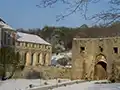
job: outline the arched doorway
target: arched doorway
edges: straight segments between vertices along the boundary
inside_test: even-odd
[[[101,55],[100,55],[96,57],[97,62],[94,69],[95,70],[94,77],[95,75],[95,79],[99,80],[103,80],[107,78],[107,64],[105,56]]]

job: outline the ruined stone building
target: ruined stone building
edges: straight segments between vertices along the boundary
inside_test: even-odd
[[[73,39],[72,56],[72,79],[82,79],[97,80],[108,79],[112,75],[113,65],[113,63],[115,67],[114,71],[118,70],[120,70],[120,37],[107,37],[103,38],[75,38]],[[119,71],[115,72],[117,73]]]
[[[6,22],[4,22],[1,18],[0,21],[0,48],[3,47],[7,47],[9,46],[15,48],[16,52],[20,52],[19,53],[21,57],[20,59],[21,63],[20,64],[28,66],[43,65],[47,65],[47,66],[51,64],[51,57],[52,49],[51,44],[47,42],[38,36],[36,35],[24,33],[15,31],[13,28],[6,24]]]

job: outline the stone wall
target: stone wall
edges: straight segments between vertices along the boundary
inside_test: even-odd
[[[71,77],[71,69],[69,68],[56,67],[50,66],[42,66],[38,65],[40,66],[26,66],[23,71],[16,70],[15,74],[14,74],[13,78],[29,78],[25,76],[29,76],[30,73],[32,80],[33,78],[36,79],[36,78],[33,77],[38,77],[39,80],[39,78],[48,80],[51,79],[55,79],[59,78],[64,79],[70,79]],[[38,76],[35,76],[35,72],[36,74]],[[31,75],[34,73],[34,76]]]
[[[112,63],[115,62],[116,67],[119,67],[120,63],[120,53],[119,49],[120,45],[120,37],[109,37],[105,38],[74,38],[73,42],[72,53],[72,79],[83,79],[87,78],[90,79],[95,79],[95,70],[96,64],[101,61],[103,56],[104,57],[104,60],[100,62],[102,62],[106,63],[107,67],[106,66],[107,77],[105,78],[109,78],[111,74],[112,67]],[[99,57],[101,54],[101,58],[99,60],[99,58],[97,59],[98,55]]]

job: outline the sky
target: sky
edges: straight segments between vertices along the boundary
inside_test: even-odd
[[[63,20],[61,20],[58,22],[56,22],[56,15],[58,15],[65,12],[63,11],[66,11],[65,6],[66,5],[60,4],[62,3],[57,3],[56,5],[51,8],[39,8],[35,6],[38,4],[39,4],[40,0],[1,0],[0,3],[0,17],[4,20],[11,26],[16,29],[18,28],[22,28],[26,29],[31,28],[42,28],[47,25],[48,26],[57,26],[74,27],[78,27],[82,25],[82,24],[86,24],[90,26],[93,25],[94,21],[90,20],[86,20],[81,16],[80,12],[78,12],[67,17]],[[106,1],[107,0],[101,0],[103,1],[97,4],[91,4],[88,9],[87,15],[90,16],[96,13],[109,8],[109,6]]]

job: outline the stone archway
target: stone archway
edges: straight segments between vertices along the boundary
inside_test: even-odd
[[[99,80],[103,80],[107,78],[107,64],[105,56],[101,55],[99,55],[96,57],[97,63],[95,65],[95,69],[94,67],[95,72],[94,73],[95,79]]]

